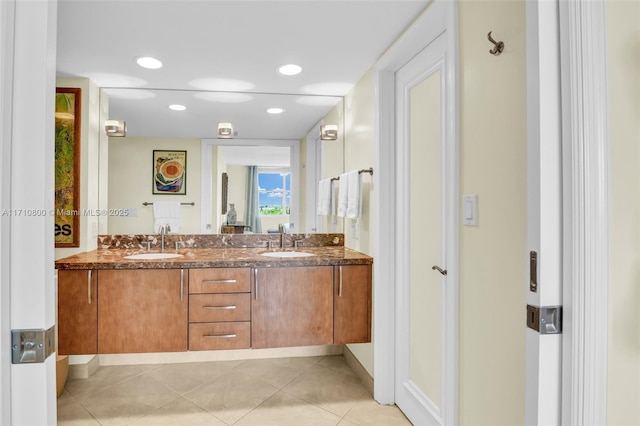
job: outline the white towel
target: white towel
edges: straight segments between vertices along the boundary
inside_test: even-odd
[[[333,200],[332,182],[331,179],[324,179],[319,181],[318,186],[318,192],[317,215],[328,215],[332,214]]]
[[[180,232],[180,226],[181,204],[177,201],[153,201],[154,215],[154,232],[159,233],[161,227],[169,225],[169,228],[165,228],[167,232],[176,233]]]
[[[349,174],[345,173],[340,175],[338,194],[337,212],[337,216],[341,217],[345,217],[347,213],[348,197],[348,175]]]
[[[348,189],[346,217],[350,219],[356,219],[360,218],[362,209],[362,180],[361,175],[357,170],[347,173],[347,185]]]

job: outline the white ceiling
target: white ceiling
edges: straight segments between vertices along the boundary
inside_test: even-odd
[[[214,138],[218,122],[232,122],[241,139],[301,139],[353,86],[425,7],[430,0],[348,0],[229,1],[207,0],[198,1],[59,0],[58,5],[57,76],[88,77],[102,88],[110,88],[110,118],[127,120],[128,136]],[[135,59],[141,56],[154,56],[165,65],[160,70],[147,70],[136,65]],[[294,62],[304,68],[299,76],[285,77],[276,73],[276,66]],[[277,116],[266,114],[265,109],[271,106],[282,106],[287,112]],[[174,103],[185,104],[188,110],[180,112],[170,111],[167,106]]]

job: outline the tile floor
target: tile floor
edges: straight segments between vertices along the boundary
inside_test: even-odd
[[[334,425],[349,426],[382,425],[412,425],[397,407],[377,404],[348,365],[342,356],[320,356],[316,357],[290,358],[155,365],[109,366],[101,367],[88,379],[69,379],[62,395],[58,400],[58,425],[166,425],[213,426],[236,425]]]

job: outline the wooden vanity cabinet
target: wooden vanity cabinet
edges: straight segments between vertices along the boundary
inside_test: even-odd
[[[97,289],[97,270],[58,270],[58,323],[58,353],[62,355],[97,354],[97,314],[98,310]]]
[[[141,269],[137,270],[99,270],[98,338],[98,351],[103,354],[112,353],[176,352],[187,350],[187,316],[188,310],[187,281],[187,270],[173,269]]]
[[[251,348],[251,298],[250,294],[251,282],[250,268],[203,268],[203,269],[189,269],[189,343],[188,347],[190,351],[199,350],[246,349]]]
[[[267,348],[333,344],[333,266],[319,266],[317,267],[293,267],[255,268],[251,305],[252,318],[251,327],[252,348]]]
[[[132,353],[286,347],[371,342],[372,269],[371,265],[344,265],[340,266],[268,267],[169,269],[94,270],[58,270],[58,350],[60,354]]]
[[[372,265],[343,265],[334,267],[334,343],[338,344],[371,342],[372,286]]]

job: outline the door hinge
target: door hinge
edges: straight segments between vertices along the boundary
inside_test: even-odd
[[[527,315],[526,322],[528,327],[542,334],[562,334],[562,306],[546,306],[542,307],[527,305]]]
[[[35,363],[43,363],[55,350],[55,326],[52,326],[49,330],[37,329],[12,330],[12,364]]]

